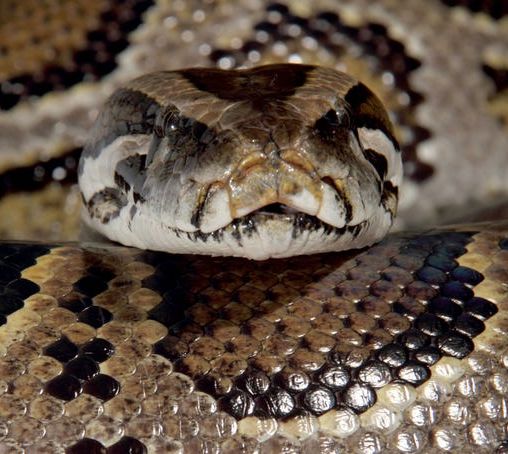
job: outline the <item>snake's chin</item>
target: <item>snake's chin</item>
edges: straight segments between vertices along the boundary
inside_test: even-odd
[[[339,228],[325,222],[316,216],[301,212],[285,205],[277,203],[267,205],[233,220],[226,225],[211,232],[194,231],[190,232],[164,224],[156,217],[139,212],[131,219],[122,219],[123,213],[108,222],[107,229],[102,225],[98,225],[84,213],[85,221],[112,241],[143,249],[182,254],[200,254],[216,256],[234,256],[257,260],[261,260],[361,248],[371,245],[381,240],[387,233],[392,223],[391,215],[384,210],[379,210],[371,217],[359,223]],[[128,229],[123,228],[125,224],[129,225]]]

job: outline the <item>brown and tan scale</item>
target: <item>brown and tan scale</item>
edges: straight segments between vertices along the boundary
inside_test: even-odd
[[[504,446],[508,352],[505,339],[508,330],[506,269],[508,264],[508,229],[505,222],[393,236],[367,251],[256,263],[233,259],[218,259],[145,253],[126,248],[78,245],[54,246],[38,257],[36,264],[22,269],[19,289],[35,284],[39,287],[0,329],[0,337],[4,355],[0,363],[0,418],[5,432],[0,445],[5,450],[86,452],[90,449],[140,449],[155,453],[163,445],[175,452],[197,452],[213,445],[223,453],[241,448],[249,452],[263,452],[350,449],[364,453],[368,445],[392,452],[429,452],[433,450],[485,452]],[[461,314],[446,313],[446,308],[431,308],[436,296],[449,297],[453,307],[462,305]],[[436,285],[437,268],[428,269],[435,259],[443,269],[453,263],[449,280]],[[441,322],[456,320],[439,334],[437,317],[426,323],[421,314],[439,314]],[[407,352],[400,365],[400,356],[383,355],[389,346]],[[472,319],[461,328],[470,335],[457,334],[460,317]],[[475,284],[458,285],[461,272]],[[438,253],[449,248],[449,256]],[[448,335],[456,336],[446,345]]]

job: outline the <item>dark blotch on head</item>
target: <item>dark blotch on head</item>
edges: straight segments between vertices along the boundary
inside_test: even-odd
[[[387,114],[381,102],[363,83],[360,82],[351,88],[346,95],[345,99],[353,115],[354,126],[357,128],[379,129],[387,136],[397,150],[399,150],[398,143],[394,136],[392,126]]]
[[[383,191],[381,199],[381,202],[384,203],[388,198],[393,197],[398,197],[398,187],[393,185],[390,181],[385,181],[383,185]]]
[[[156,101],[140,91],[122,88],[114,93],[107,101],[104,109],[99,116],[94,126],[94,130],[95,137],[86,145],[83,156],[90,156],[94,158],[98,156],[103,148],[110,144],[116,139],[121,136],[133,134],[145,134],[149,135],[153,132],[156,116],[161,106]],[[82,165],[80,165],[79,173],[82,174]]]
[[[122,208],[127,204],[127,200],[124,194],[116,188],[106,188],[94,194],[92,198],[87,203],[87,208],[91,217],[99,219],[103,223],[107,223],[112,219],[118,216]]]
[[[366,158],[373,166],[375,168],[381,179],[384,179],[387,173],[388,164],[386,158],[381,154],[372,149],[364,149],[363,152]]]
[[[313,70],[314,66],[304,65],[297,65],[277,64],[245,70],[228,71],[212,68],[208,69],[194,68],[183,70],[179,72],[198,89],[212,94],[220,98],[228,100],[247,100],[284,99],[292,96],[297,88],[303,86],[307,79],[307,73]]]

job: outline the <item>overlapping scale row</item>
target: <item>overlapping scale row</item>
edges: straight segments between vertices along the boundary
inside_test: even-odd
[[[424,448],[458,449],[468,444],[484,451],[503,446],[502,421],[508,418],[506,397],[506,316],[503,286],[507,282],[505,244],[507,235],[495,229],[484,233],[439,231],[413,236],[394,236],[365,252],[323,255],[264,262],[145,253],[125,248],[2,246],[2,289],[0,304],[6,321],[0,329],[2,356],[0,360],[0,446],[4,449],[50,452],[64,448],[67,452],[146,452],[217,449],[230,453],[237,449],[291,449],[295,452],[344,448],[360,450],[414,452]],[[12,307],[13,297],[22,302]]]

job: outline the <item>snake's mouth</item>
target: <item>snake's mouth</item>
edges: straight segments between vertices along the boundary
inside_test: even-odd
[[[284,204],[280,203],[273,203],[258,209],[251,213],[253,215],[257,214],[264,215],[291,215],[304,214],[304,213]]]
[[[309,230],[317,230],[321,229],[325,232],[329,233],[339,234],[345,231],[345,227],[339,228],[319,218],[318,216],[306,213],[297,209],[281,203],[273,203],[253,211],[246,215],[235,219],[230,225],[244,226],[245,225],[258,225],[268,221],[276,221],[281,224],[292,225],[292,237],[297,236],[297,232],[303,232],[302,227]]]
[[[371,226],[369,219],[356,225],[346,225],[340,228],[325,222],[316,216],[302,212],[281,203],[272,203],[244,215],[236,218],[226,225],[213,231],[207,232],[199,231],[187,232],[176,229],[171,229],[178,239],[187,240],[193,245],[206,245],[209,253],[221,255],[239,255],[258,260],[287,257],[292,251],[297,250],[302,254],[325,252],[331,249],[342,250],[341,244],[348,242],[358,249],[373,242],[369,235]],[[183,251],[188,252],[187,246]]]

